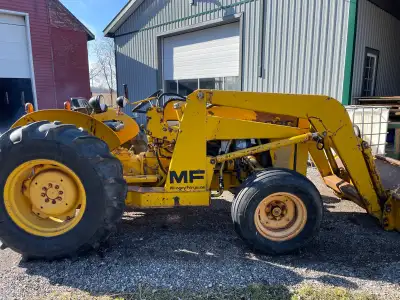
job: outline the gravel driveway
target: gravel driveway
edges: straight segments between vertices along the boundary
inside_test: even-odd
[[[277,284],[291,287],[306,284],[336,286],[365,291],[379,295],[384,299],[400,299],[399,279],[400,273],[400,233],[382,231],[373,220],[355,205],[347,201],[339,202],[328,189],[322,185],[316,171],[311,169],[309,175],[323,194],[326,211],[319,239],[314,241],[309,247],[296,255],[273,257],[252,253],[236,235],[233,230],[230,217],[230,196],[226,195],[224,200],[214,200],[212,209],[206,208],[188,208],[126,212],[118,231],[110,240],[109,245],[100,252],[75,260],[65,260],[53,262],[22,262],[20,256],[8,249],[0,252],[0,298],[31,298],[63,294],[72,292],[76,297],[89,294],[94,295],[121,293],[132,291],[140,284],[148,285],[159,288],[196,289],[206,289],[212,287],[244,286],[252,283]]]

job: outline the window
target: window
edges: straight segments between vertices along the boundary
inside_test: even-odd
[[[194,90],[199,89],[231,90],[240,90],[240,81],[238,76],[230,76],[228,77],[204,78],[194,79],[172,80],[166,80],[164,84],[165,90],[167,92],[172,92],[177,93],[181,95],[186,96],[193,92]]]
[[[224,86],[224,90],[239,90],[240,84],[239,77],[225,77]]]
[[[166,92],[177,93],[177,81],[172,80],[168,80],[166,81],[165,82],[165,90]]]
[[[177,81],[178,83],[178,93],[181,95],[186,96],[190,94],[198,88],[198,80],[196,79],[189,79],[187,80],[181,80]]]
[[[363,79],[362,94],[363,97],[374,96],[375,94],[375,90],[377,71],[379,55],[379,51],[374,49],[368,48],[366,48],[364,71]]]

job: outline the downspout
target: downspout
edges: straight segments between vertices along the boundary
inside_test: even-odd
[[[358,4],[357,0],[350,0],[349,3],[350,7],[349,8],[349,13],[348,28],[347,41],[345,63],[344,76],[343,87],[342,104],[347,105],[351,104],[352,94],[352,83],[353,77],[354,59],[356,40],[357,18]]]
[[[265,29],[266,25],[265,22],[266,16],[265,18],[266,13],[265,9],[266,5],[266,0],[261,0],[260,3],[260,11],[259,9],[260,17],[259,15],[261,29],[260,27],[259,30],[259,44],[258,55],[259,53],[258,62],[258,77],[262,78],[263,77],[264,67],[264,60],[265,40]]]
[[[116,87],[117,97],[122,94],[120,91],[119,82],[117,74],[118,72],[118,65],[117,61],[118,53],[117,47],[116,40],[115,36],[113,36],[114,44],[114,53],[115,69]]]

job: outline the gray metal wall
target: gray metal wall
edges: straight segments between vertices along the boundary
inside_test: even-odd
[[[366,46],[380,51],[379,55],[376,86],[375,93],[376,96],[396,96],[400,95],[400,21],[375,5],[366,0],[359,0],[358,6],[357,27],[356,44],[354,62],[352,96],[357,97],[361,96],[362,90],[363,74],[365,51]]]
[[[157,89],[157,71],[158,67],[157,46],[157,35],[172,30],[238,13],[243,13],[242,90],[286,93],[325,94],[341,100],[342,96],[346,48],[349,6],[349,0],[265,0],[265,28],[264,32],[265,46],[262,52],[264,64],[262,78],[258,77],[259,50],[261,21],[260,12],[263,0],[195,0],[196,6],[191,6],[188,0],[145,0],[138,10],[116,31],[117,69],[118,90],[122,93],[122,83],[128,83],[130,90],[130,97],[135,100],[145,97]]]

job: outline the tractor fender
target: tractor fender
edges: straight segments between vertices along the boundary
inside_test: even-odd
[[[117,134],[110,128],[100,121],[88,115],[81,113],[67,110],[53,109],[48,110],[42,110],[30,113],[25,115],[13,124],[11,128],[27,125],[27,124],[39,121],[50,121],[48,122],[59,121],[65,124],[72,124],[79,128],[80,127],[102,140],[108,145],[111,151],[121,145],[121,142]]]
[[[93,118],[101,122],[105,121],[114,120],[122,122],[124,125],[123,129],[115,133],[118,137],[120,141],[120,145],[130,141],[139,134],[140,130],[138,125],[132,117],[113,108],[108,108],[108,110],[102,113],[92,115]]]

